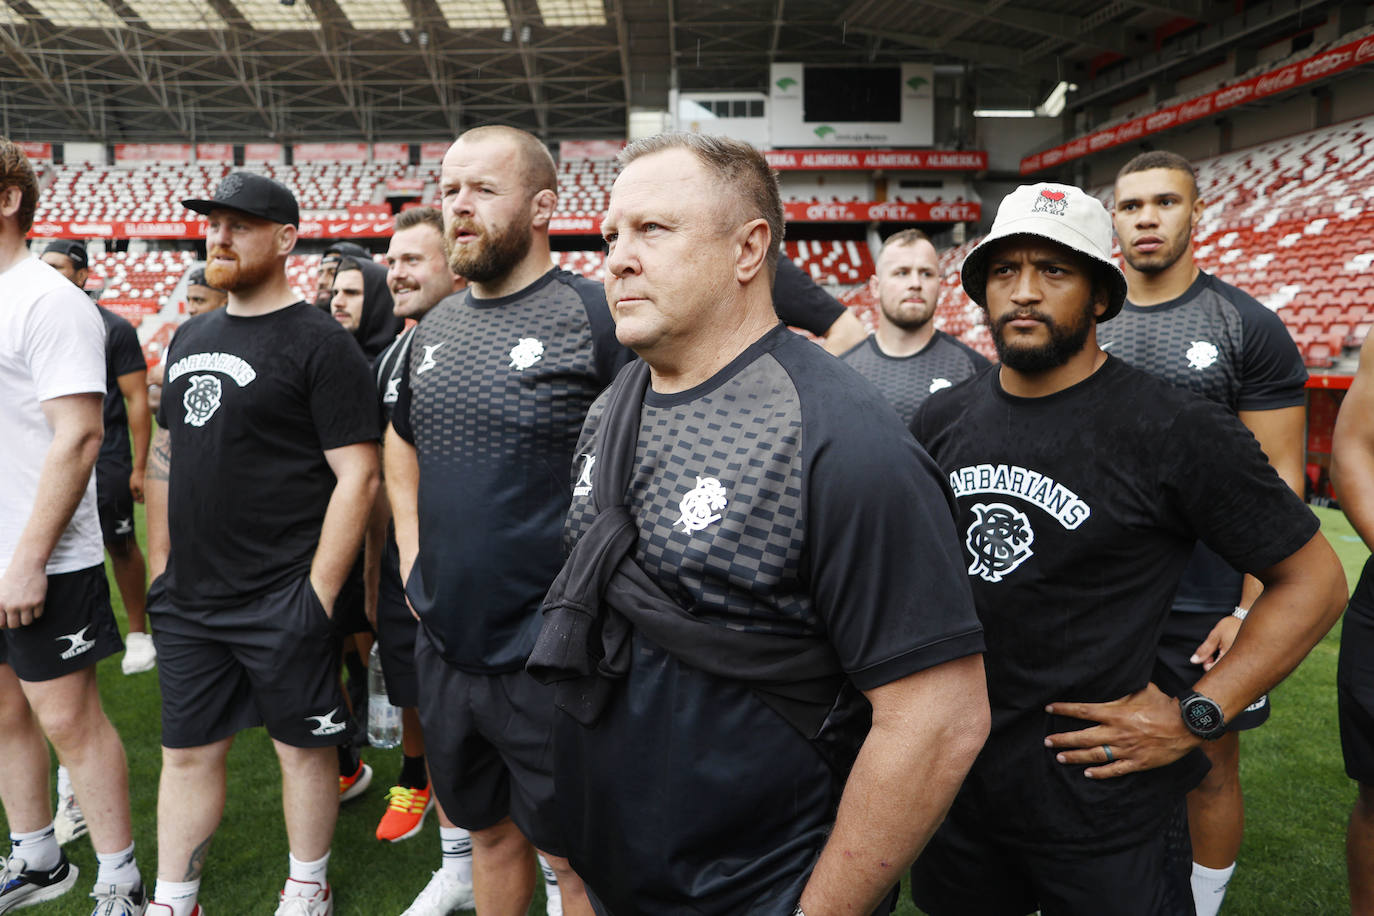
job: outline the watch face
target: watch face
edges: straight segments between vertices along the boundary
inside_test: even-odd
[[[1220,709],[1214,702],[1204,697],[1191,697],[1184,706],[1185,721],[1189,728],[1196,733],[1201,734],[1209,733],[1219,727],[1222,721]]]

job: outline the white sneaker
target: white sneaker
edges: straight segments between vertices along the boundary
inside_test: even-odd
[[[332,889],[327,883],[323,886],[316,882],[301,882],[288,879],[282,892],[279,905],[275,912],[275,916],[332,916],[334,908],[333,904]]]
[[[97,885],[90,895],[97,902],[91,916],[144,916],[148,907],[148,901],[141,880],[127,884],[117,884]]]
[[[125,650],[121,665],[122,672],[126,675],[131,675],[152,670],[156,664],[156,652],[154,644],[150,635],[142,632],[130,632],[125,639]]]
[[[74,794],[67,794],[59,797],[57,810],[54,820],[54,828],[55,836],[59,845],[64,845],[87,834],[88,828],[84,815]]]
[[[434,872],[430,881],[402,916],[445,916],[457,910],[470,910],[475,909],[472,885],[461,882],[455,875],[443,869]]]

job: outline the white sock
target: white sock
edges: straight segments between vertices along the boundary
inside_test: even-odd
[[[116,853],[104,854],[97,852],[98,868],[96,883],[102,885],[116,884],[127,885],[139,882],[140,877],[134,854],[134,846],[132,842],[126,849]]]
[[[59,799],[70,796],[75,794],[68,769],[64,766],[59,764],[57,771],[57,790]]]
[[[11,832],[12,851],[11,855],[22,859],[28,869],[42,871],[50,870],[56,867],[61,860],[61,851],[56,839],[52,822],[38,831],[23,833]]]
[[[155,884],[153,902],[168,907],[171,911],[171,916],[192,916],[196,908],[200,879],[187,882],[172,882],[158,879]]]
[[[540,856],[539,863],[546,887],[547,896],[559,895],[558,881],[554,869]]]
[[[1235,862],[1223,869],[1212,869],[1193,862],[1191,881],[1197,916],[1216,916],[1224,899],[1227,887],[1236,867]]]
[[[304,883],[316,883],[322,888],[327,886],[327,869],[330,853],[326,852],[324,856],[317,860],[305,863],[289,853],[289,880]]]
[[[468,831],[460,827],[445,827],[441,825],[439,829],[441,844],[442,862],[441,866],[442,870],[449,872],[463,884],[472,884],[472,860],[471,841]]]

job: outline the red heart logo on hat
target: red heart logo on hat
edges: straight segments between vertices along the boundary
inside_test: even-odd
[[[1064,199],[1065,193],[1063,192],[1046,190],[1042,190],[1040,195],[1051,200],[1058,201]]]

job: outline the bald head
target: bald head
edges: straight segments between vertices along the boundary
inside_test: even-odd
[[[487,125],[470,129],[458,137],[457,143],[476,144],[496,141],[506,143],[519,155],[522,181],[528,195],[532,196],[542,190],[557,192],[557,173],[554,161],[546,146],[535,136],[525,131],[503,125]]]

